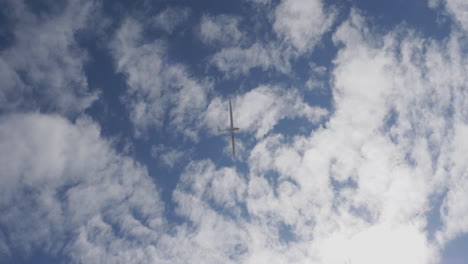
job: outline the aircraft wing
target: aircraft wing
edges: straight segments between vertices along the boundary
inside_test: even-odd
[[[234,135],[234,131],[231,131],[232,145],[233,156],[235,157],[235,150]]]
[[[231,129],[232,129],[234,128],[233,121],[232,108],[231,101],[229,98],[230,113],[230,119]]]

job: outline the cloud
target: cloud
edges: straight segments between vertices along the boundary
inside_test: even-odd
[[[438,232],[437,237],[441,244],[444,244],[464,234],[468,233],[468,225],[464,220],[468,215],[468,204],[464,198],[466,195],[466,190],[468,187],[467,166],[464,161],[464,154],[468,147],[464,139],[466,138],[468,131],[468,125],[465,123],[459,124],[458,123],[454,129],[453,139],[449,147],[452,152],[450,159],[452,165],[449,170],[448,191],[440,209],[441,218],[444,224],[444,228]]]
[[[153,18],[153,25],[157,28],[159,28],[170,34],[173,33],[176,28],[183,23],[189,18],[191,11],[189,8],[183,7],[185,8],[168,7],[162,11]]]
[[[333,12],[325,11],[321,0],[316,0],[311,1],[307,0],[303,0],[299,1],[295,0],[284,0],[276,7],[273,28],[278,35],[286,42],[296,49],[300,53],[306,52],[312,50],[322,37],[323,34],[330,30],[333,21],[335,16]]]
[[[248,92],[233,99],[233,115],[237,126],[241,128],[243,133],[254,133],[257,139],[261,138],[271,131],[278,122],[283,119],[300,117],[305,118],[310,122],[316,124],[323,120],[329,111],[319,107],[313,107],[302,101],[298,92],[292,89],[287,90],[276,87],[264,86],[262,85]],[[205,122],[208,128],[215,132],[217,127],[223,127],[228,125],[229,119],[228,101],[223,101],[219,98],[214,98],[208,107],[205,114]]]
[[[436,1],[429,1],[429,6],[433,8],[437,8],[442,3],[443,3],[446,10],[452,15],[455,22],[458,23],[465,32],[468,31],[468,5],[466,1],[460,0],[445,0],[443,1],[440,0]]]
[[[246,0],[247,2],[251,2],[258,5],[267,5],[271,3],[271,0]]]
[[[269,10],[267,13],[273,17],[273,31],[277,35],[278,39],[272,39],[267,43],[262,41],[260,37],[253,37],[244,43],[242,41],[238,44],[231,47],[224,47],[212,56],[211,63],[224,73],[227,78],[237,77],[239,75],[246,75],[254,68],[259,68],[265,71],[274,69],[284,74],[291,74],[291,62],[303,54],[313,50],[322,38],[324,34],[330,30],[335,17],[335,12],[325,10],[320,0],[308,1],[293,1],[285,0],[276,6],[275,10]],[[224,26],[228,36],[249,35],[245,33],[238,33],[233,26]],[[218,32],[217,27],[211,26],[210,32]],[[202,20],[202,24],[215,25],[206,23]],[[268,14],[266,19],[271,20]],[[218,24],[224,24],[219,21]],[[236,44],[236,40],[232,42]],[[259,13],[259,16],[264,15]],[[265,2],[262,4],[269,4]]]
[[[238,17],[226,15],[221,15],[215,16],[206,15],[202,16],[198,31],[199,37],[205,44],[215,45],[232,46],[237,46],[242,39],[245,38],[244,34],[240,32],[238,28],[240,22],[240,18]]]
[[[327,68],[324,66],[319,66],[314,63],[310,63],[309,66],[311,70],[311,72],[310,76],[305,85],[308,89],[322,91],[320,92],[324,92],[327,90],[326,81]]]
[[[343,116],[343,125],[353,127],[348,132],[351,137],[365,146],[373,142],[372,138],[385,137],[376,141],[384,144],[372,151],[363,152],[366,148],[361,147],[361,157],[368,157],[380,162],[371,167],[369,162],[361,163],[364,170],[357,170],[358,177],[365,177],[366,171],[381,168],[382,177],[365,178],[363,185],[358,180],[358,186],[369,187],[367,191],[381,192],[388,187],[387,200],[383,200],[374,208],[380,208],[384,204],[379,218],[386,218],[401,222],[426,213],[430,196],[441,192],[449,177],[444,168],[453,153],[447,148],[452,130],[457,121],[451,118],[450,110],[453,106],[450,98],[456,95],[465,81],[462,72],[467,66],[457,57],[463,57],[456,35],[452,35],[447,42],[439,42],[421,39],[410,31],[393,32],[383,37],[384,45],[378,48],[375,36],[369,38],[358,15],[354,14],[350,21],[339,28],[334,38],[347,46],[341,50],[335,62],[337,66],[335,70],[335,97],[337,108],[335,116]],[[444,67],[452,69],[454,74],[448,74]],[[390,154],[386,162],[383,153]],[[334,123],[336,119],[331,119],[330,126]],[[404,38],[397,41],[403,34]],[[380,182],[374,181],[380,178]]]
[[[83,67],[87,60],[86,52],[76,43],[75,33],[88,27],[90,16],[97,16],[99,12],[98,5],[92,1],[69,1],[64,5],[62,10],[49,16],[43,16],[31,12],[28,6],[22,1],[11,1],[5,4],[8,11],[7,19],[13,24],[14,43],[0,53],[0,74],[3,84],[0,90],[0,99],[1,109],[8,111],[13,111],[17,109],[43,109],[67,114],[80,112],[90,106],[93,101],[97,99],[97,94],[89,90],[86,77],[83,71]]]
[[[173,149],[164,145],[156,145],[151,148],[151,156],[159,161],[165,166],[169,168],[173,168],[175,164],[179,161],[185,156],[184,152],[179,150]]]
[[[4,151],[0,154],[0,163],[2,167],[2,179],[0,204],[3,213],[0,217],[1,228],[6,228],[8,235],[7,251],[1,254],[22,255],[26,258],[36,250],[52,255],[65,255],[77,262],[98,263],[111,263],[117,260],[149,260],[150,254],[164,226],[165,221],[162,215],[164,208],[159,198],[159,192],[144,168],[128,157],[121,156],[115,152],[110,144],[100,137],[99,127],[87,118],[80,118],[73,124],[59,116],[30,113],[28,114],[2,115],[0,122],[0,145],[2,149],[9,149],[8,153]]]
[[[289,52],[284,53],[279,47],[273,44],[271,45],[264,45],[257,43],[255,43],[248,47],[227,47],[216,53],[212,57],[210,62],[214,65],[229,78],[236,77],[240,75],[245,75],[249,73],[252,68],[261,68],[264,72],[273,69],[283,73],[289,73],[290,71]]]
[[[275,88],[262,86],[234,99],[235,117],[240,127],[245,120],[256,120],[243,124],[248,132],[255,133],[258,141],[248,155],[248,174],[244,177],[237,173],[235,184],[242,195],[227,195],[229,202],[211,196],[217,193],[233,193],[211,183],[214,179],[221,178],[227,168],[218,168],[206,161],[193,162],[181,179],[174,197],[178,205],[178,212],[189,219],[195,225],[193,237],[206,239],[205,248],[217,247],[217,252],[232,252],[232,244],[218,249],[218,241],[231,235],[218,235],[211,227],[236,228],[238,237],[232,239],[239,242],[236,262],[250,263],[266,261],[281,263],[288,262],[345,263],[436,263],[440,257],[440,251],[449,240],[466,233],[466,225],[462,220],[467,212],[465,203],[459,201],[466,185],[465,166],[463,161],[464,145],[460,140],[466,135],[465,87],[466,83],[466,60],[461,47],[464,40],[455,33],[443,41],[422,38],[413,31],[401,28],[380,35],[375,34],[358,11],[353,10],[349,19],[339,26],[333,37],[334,42],[341,47],[334,61],[332,89],[335,110],[325,125],[305,135],[288,139],[269,130],[279,117],[269,119],[269,113],[281,108],[282,100],[289,102],[285,94],[277,95]],[[441,210],[442,225],[436,227],[436,241],[428,229],[428,213],[435,208],[432,197],[442,195],[443,203]],[[206,119],[211,126],[224,120],[221,109],[227,106],[220,98],[212,101],[208,109]],[[271,100],[275,102],[271,111],[255,111],[269,108]],[[231,260],[225,253],[223,261]],[[295,96],[293,102],[301,102]],[[188,204],[197,204],[196,209]]]
[[[161,129],[166,124],[164,120],[166,113],[169,117],[168,127],[196,141],[197,133],[191,128],[195,124],[199,113],[207,106],[207,94],[210,89],[209,83],[197,79],[191,76],[182,64],[171,63],[166,51],[166,44],[164,40],[147,41],[142,38],[144,29],[141,24],[134,20],[128,18],[118,30],[111,45],[112,52],[116,63],[117,71],[126,74],[128,90],[124,100],[130,111],[130,118],[135,127],[136,135],[145,135],[151,129]]]

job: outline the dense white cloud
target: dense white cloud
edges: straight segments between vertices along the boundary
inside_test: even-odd
[[[69,256],[78,263],[114,263],[118,261],[149,261],[156,242],[161,233],[165,221],[162,216],[163,206],[159,199],[158,191],[144,168],[131,159],[117,154],[108,143],[100,137],[99,127],[87,118],[80,119],[74,124],[58,116],[35,114],[15,114],[2,117],[0,121],[0,148],[5,151],[0,152],[0,163],[2,167],[1,179],[2,183],[0,205],[2,212],[0,219],[1,226],[8,229],[8,245],[3,250],[19,251],[27,255],[40,248],[51,255],[61,252]],[[8,255],[9,251],[2,251],[3,255]]]
[[[68,1],[58,12],[50,16],[45,16],[31,12],[28,5],[21,1],[6,1],[5,8],[8,12],[8,18],[14,25],[13,30],[14,40],[11,46],[1,52],[0,57],[0,74],[2,81],[2,85],[0,89],[0,108],[4,110],[12,110],[20,108],[36,109],[45,108],[49,111],[57,111],[63,113],[76,113],[86,108],[97,98],[96,94],[89,91],[86,78],[82,70],[87,58],[85,51],[78,46],[75,40],[75,34],[89,25],[89,17],[97,15],[97,5],[92,1]]]
[[[125,73],[127,80],[128,90],[125,101],[130,111],[130,117],[136,129],[137,135],[146,134],[150,128],[155,127],[161,129],[164,123],[170,128],[192,139],[196,139],[197,135],[195,131],[186,128],[194,125],[199,114],[207,104],[207,93],[210,88],[209,83],[200,81],[190,75],[183,65],[171,63],[165,52],[165,41],[157,40],[147,43],[143,39],[143,29],[141,24],[134,20],[128,18],[119,29],[111,46],[116,63],[117,71]],[[166,113],[170,118],[166,124],[164,120]]]

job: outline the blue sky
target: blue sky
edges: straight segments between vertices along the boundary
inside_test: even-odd
[[[468,4],[461,0],[360,1],[310,0],[178,1],[52,1],[2,0],[0,4],[0,201],[0,263],[385,263],[458,264],[468,260],[468,166],[466,162],[468,127],[468,62],[467,58]],[[231,156],[230,137],[216,130],[229,125],[229,98],[233,103],[234,124],[240,129],[236,135],[236,159]]]

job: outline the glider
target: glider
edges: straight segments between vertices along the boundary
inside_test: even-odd
[[[229,131],[231,132],[231,136],[232,148],[233,157],[235,157],[235,141],[234,132],[240,129],[236,127],[234,127],[233,120],[232,108],[231,101],[229,98],[229,102],[230,118],[230,127],[231,128],[222,130],[218,128],[218,132],[225,131]]]

